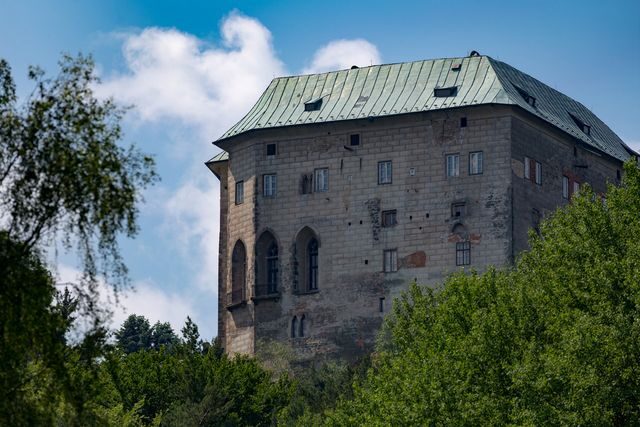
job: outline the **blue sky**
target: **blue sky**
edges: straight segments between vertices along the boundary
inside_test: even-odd
[[[152,320],[169,320],[178,330],[189,313],[208,339],[216,334],[216,277],[219,187],[216,179],[202,164],[218,151],[210,143],[243,115],[274,76],[360,65],[466,55],[471,49],[501,59],[580,101],[597,114],[626,142],[640,150],[640,1],[485,1],[345,2],[225,1],[191,2],[114,0],[106,2],[4,0],[0,9],[0,56],[10,61],[22,96],[32,90],[25,77],[28,64],[36,64],[53,74],[61,52],[93,53],[104,84],[96,91],[102,96],[112,96],[122,103],[136,106],[125,119],[126,140],[155,155],[163,182],[145,193],[146,204],[142,207],[138,239],[122,242],[136,292],[126,292],[122,307],[116,311],[115,324],[132,312],[146,315]],[[74,277],[76,264],[71,256],[62,255],[56,261],[61,281]]]

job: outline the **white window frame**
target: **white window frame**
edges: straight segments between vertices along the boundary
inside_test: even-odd
[[[238,205],[243,203],[244,201],[244,181],[240,180],[242,181],[237,181],[235,185],[235,204]]]
[[[314,170],[314,192],[327,192],[329,187],[328,183],[329,179],[329,168],[319,168]]]
[[[275,197],[277,193],[277,174],[264,174],[263,177],[263,197]]]
[[[563,175],[562,178],[562,198],[568,200],[569,198],[569,179],[568,177]]]
[[[535,164],[535,183],[538,185],[542,185],[542,176],[541,163],[536,161]]]
[[[479,175],[483,173],[483,151],[478,151],[474,152],[469,152],[469,175]]]
[[[446,154],[446,177],[455,177],[459,176],[459,169],[460,157],[459,153],[455,153],[451,154]]]
[[[378,161],[378,185],[388,184],[392,184],[392,162],[390,159],[385,161]]]
[[[383,251],[383,270],[385,273],[396,272],[398,271],[397,254],[397,249],[389,249]]]

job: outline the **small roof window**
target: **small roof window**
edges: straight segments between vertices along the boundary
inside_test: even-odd
[[[318,98],[304,103],[305,107],[305,111],[316,111],[320,110],[322,105],[323,100],[322,98]]]
[[[591,127],[590,125],[586,123],[575,115],[571,113],[569,113],[569,114],[575,123],[581,131],[587,135],[591,136]]]
[[[452,86],[450,87],[445,87],[437,88],[439,87],[434,88],[434,96],[437,97],[447,97],[456,96],[457,92],[457,86]]]
[[[531,95],[526,91],[523,89],[519,87],[514,85],[514,86],[518,92],[527,103],[528,104],[532,107],[536,108],[536,98]]]

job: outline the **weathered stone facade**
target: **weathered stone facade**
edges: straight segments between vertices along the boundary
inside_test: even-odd
[[[588,149],[574,137],[514,105],[476,105],[399,115],[255,130],[217,143],[229,156],[208,164],[221,180],[219,279],[219,334],[227,353],[254,353],[260,340],[274,340],[290,344],[301,358],[327,355],[354,358],[371,349],[384,315],[390,310],[393,299],[412,282],[435,285],[457,269],[484,271],[489,265],[502,266],[513,262],[515,256],[527,247],[527,233],[542,217],[569,200],[563,197],[563,176],[571,177],[571,182],[588,183],[598,192],[605,192],[607,183],[618,183],[622,160]],[[470,174],[470,153],[482,152],[482,173]],[[390,183],[379,183],[379,162],[391,162]],[[328,169],[328,188],[314,188],[317,169]],[[458,176],[447,176],[447,155],[458,154]],[[267,175],[276,175],[275,194],[267,196],[264,188]],[[525,178],[525,157],[533,169]],[[243,195],[237,198],[236,192],[238,183],[242,181]],[[536,162],[540,164],[540,182],[536,184]],[[351,144],[352,134],[360,136],[358,145]]]

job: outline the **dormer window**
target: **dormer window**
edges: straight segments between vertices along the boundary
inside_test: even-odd
[[[322,98],[320,98],[306,102],[305,103],[305,111],[317,111],[321,109],[322,103],[323,101]]]
[[[437,97],[447,97],[456,96],[457,92],[457,86],[450,86],[452,87],[448,87],[434,88],[434,96]]]
[[[582,132],[590,136],[591,128],[591,126],[583,121],[579,118],[573,114],[569,113],[569,114],[575,123]]]
[[[532,96],[526,91],[523,89],[516,86],[514,86],[518,92],[520,94],[527,104],[534,108],[536,108],[536,98]]]

